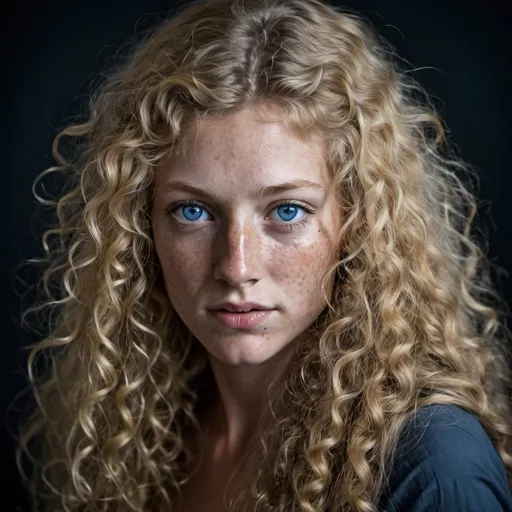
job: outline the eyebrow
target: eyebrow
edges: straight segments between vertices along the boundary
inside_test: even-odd
[[[302,179],[298,179],[266,187],[262,185],[258,186],[255,195],[258,198],[263,198],[280,194],[287,191],[302,188],[306,188],[320,191],[324,191],[324,187],[318,183]],[[190,184],[180,180],[175,180],[166,183],[166,188],[170,191],[180,191],[187,192],[194,195],[209,198],[213,196],[208,189]]]

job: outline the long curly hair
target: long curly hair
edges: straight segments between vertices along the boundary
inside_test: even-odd
[[[45,298],[26,312],[44,315],[48,333],[29,352],[29,375],[38,406],[21,431],[18,464],[23,475],[32,483],[35,504],[48,503],[50,510],[141,511],[170,505],[170,496],[187,481],[191,453],[185,441],[189,432],[199,428],[198,408],[214,385],[205,353],[173,309],[166,294],[152,238],[150,215],[154,170],[193,125],[206,117],[228,115],[247,105],[273,105],[270,111],[303,138],[319,132],[326,142],[326,161],[332,172],[343,216],[339,258],[319,286],[334,276],[334,284],[325,309],[311,328],[311,336],[298,348],[278,383],[269,390],[269,423],[248,458],[252,484],[231,507],[237,511],[249,505],[257,511],[375,511],[402,425],[418,408],[430,404],[454,404],[474,414],[486,429],[511,476],[512,468],[511,414],[507,387],[510,381],[504,355],[510,339],[480,235],[472,230],[478,207],[473,179],[477,173],[451,150],[444,125],[425,91],[409,74],[393,48],[360,15],[313,0],[209,0],[190,3],[136,44],[127,60],[120,62],[92,92],[87,117],[63,129],[54,140],[53,153],[57,164],[40,175],[63,171],[68,177],[61,197],[55,202],[59,225],[43,234]]]

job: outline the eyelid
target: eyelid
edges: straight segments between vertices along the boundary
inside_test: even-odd
[[[172,214],[175,210],[179,208],[179,207],[192,205],[197,206],[206,210],[210,213],[209,208],[201,202],[200,201],[192,200],[179,200],[171,203],[164,208],[164,212],[167,214]]]
[[[283,199],[277,201],[271,205],[271,211],[280,206],[285,204],[296,205],[300,207],[305,210],[308,214],[313,214],[315,210],[312,206],[299,200],[289,199]]]
[[[207,212],[210,216],[212,215],[207,207],[199,201],[193,200],[181,200],[173,202],[164,208],[165,214],[174,217],[176,217],[174,212],[179,208],[185,206],[197,206],[201,208]],[[195,224],[198,222],[190,221],[186,221],[175,219],[175,223],[176,222],[183,225],[191,224]]]

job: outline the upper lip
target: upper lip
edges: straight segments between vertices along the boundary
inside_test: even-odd
[[[234,312],[241,311],[245,312],[249,311],[253,309],[262,310],[270,310],[274,308],[265,306],[261,304],[252,302],[242,302],[238,303],[232,302],[223,302],[212,306],[207,309],[214,310],[226,309],[227,311]]]

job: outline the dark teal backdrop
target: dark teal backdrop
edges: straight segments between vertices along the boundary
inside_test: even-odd
[[[20,348],[34,339],[19,329],[19,319],[22,301],[14,290],[21,287],[13,282],[14,267],[24,259],[39,254],[42,223],[48,221],[31,197],[31,185],[36,175],[52,163],[50,152],[52,138],[69,117],[82,110],[90,82],[134,31],[146,30],[173,9],[173,0],[125,0],[53,1],[17,0],[3,7],[1,68],[2,72],[1,148],[2,152],[0,217],[2,225],[0,264],[3,277],[1,289],[2,323],[0,362],[1,407],[0,438],[0,484],[3,491],[0,509],[4,512],[25,509],[26,504],[13,459],[14,442],[10,434],[22,412],[12,412],[5,420],[7,407],[26,384],[23,371],[26,360]],[[432,0],[427,2],[392,0],[348,0],[344,4],[363,13],[417,70],[414,75],[432,95],[451,131],[451,137],[463,157],[480,170],[480,198],[490,206],[481,210],[481,222],[489,237],[491,259],[506,272],[512,268],[512,182],[510,165],[512,104],[509,94],[512,89],[510,20],[504,2],[461,0]],[[500,290],[508,302],[512,302],[512,284],[507,274],[498,274]],[[35,276],[24,271],[23,276],[30,281]]]

